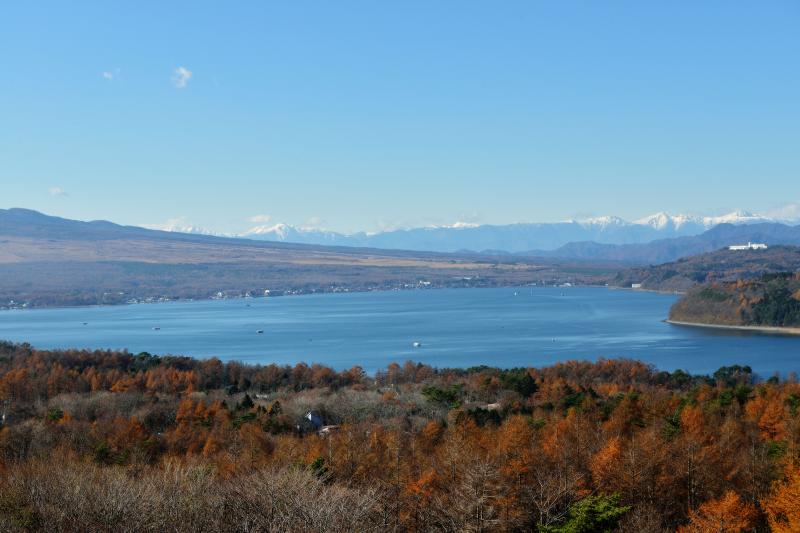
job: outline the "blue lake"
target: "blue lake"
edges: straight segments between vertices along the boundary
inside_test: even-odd
[[[401,363],[410,359],[441,367],[464,367],[483,364],[502,367],[541,366],[568,359],[636,358],[668,371],[680,368],[699,373],[711,372],[726,364],[749,364],[763,376],[800,370],[800,338],[709,330],[668,325],[663,321],[676,297],[672,295],[597,288],[532,288],[430,290],[313,295],[237,300],[180,302],[100,307],[0,311],[0,339],[29,343],[40,348],[102,348],[238,360],[253,363],[319,362],[342,370],[358,364],[371,373],[393,361]]]

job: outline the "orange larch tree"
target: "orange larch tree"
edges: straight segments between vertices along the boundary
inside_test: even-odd
[[[750,530],[755,524],[757,513],[755,506],[744,502],[736,492],[728,491],[722,498],[706,502],[690,513],[690,523],[678,529],[678,533],[740,533]]]
[[[788,472],[786,479],[775,483],[772,492],[762,503],[771,529],[776,533],[795,533],[800,531],[800,469],[793,469]]]

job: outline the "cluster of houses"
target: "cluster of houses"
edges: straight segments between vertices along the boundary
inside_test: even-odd
[[[7,304],[0,304],[0,310],[17,309],[23,309],[27,308],[29,304],[26,302],[18,302],[12,299],[13,300],[9,300]]]

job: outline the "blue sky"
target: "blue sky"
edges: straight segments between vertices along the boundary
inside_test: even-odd
[[[257,220],[322,226],[342,231],[472,221],[491,223],[556,220],[607,213],[634,219],[657,211],[712,213],[738,208],[764,211],[800,197],[800,2],[781,2],[463,2],[49,2],[3,1],[0,11],[0,207],[23,206],[70,218],[105,219],[131,224],[158,224],[170,219],[222,231],[243,231]]]

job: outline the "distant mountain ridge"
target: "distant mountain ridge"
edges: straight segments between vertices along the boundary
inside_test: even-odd
[[[27,238],[98,240],[137,238],[199,243],[226,242],[244,246],[272,246],[286,249],[309,247],[337,247],[379,251],[385,255],[401,255],[413,250],[418,254],[437,254],[439,249],[451,252],[475,252],[476,248],[484,255],[504,255],[561,259],[607,261],[634,264],[661,264],[684,257],[713,251],[730,245],[750,242],[764,242],[770,245],[800,245],[800,227],[774,222],[755,222],[767,218],[741,212],[720,217],[706,217],[700,221],[658,214],[633,224],[616,217],[606,217],[552,224],[519,224],[503,226],[473,225],[421,228],[381,233],[345,235],[279,224],[264,233],[280,236],[279,240],[246,238],[231,236],[147,229],[136,226],[122,226],[106,221],[79,221],[50,216],[29,209],[13,208],[5,210],[0,209],[0,234]],[[672,225],[679,231],[698,231],[690,224],[711,225],[711,229],[694,234],[648,239],[654,235],[664,235],[651,227]],[[565,244],[555,247],[528,248],[528,243],[534,241]],[[587,234],[596,236],[595,240],[579,239]],[[737,220],[737,224],[729,223],[722,220]],[[482,246],[469,246],[477,242]]]
[[[800,227],[777,223],[764,223],[740,225],[726,223],[718,225],[707,231],[698,235],[661,239],[645,243],[617,245],[592,242],[574,242],[552,251],[541,250],[528,252],[523,255],[577,259],[587,259],[625,262],[633,264],[659,264],[677,260],[681,258],[714,251],[736,244],[745,244],[749,242],[765,243],[769,245],[800,245]]]
[[[87,305],[197,298],[234,298],[247,296],[454,287],[518,286],[533,283],[576,283],[595,284],[604,282],[618,266],[557,259],[518,257],[508,255],[448,254],[425,251],[389,250],[276,242],[160,231],[99,221],[79,221],[50,216],[31,210],[17,209],[0,210],[0,309],[52,305]]]
[[[791,270],[797,255],[779,250],[779,245],[800,245],[800,227],[776,223],[720,224],[701,234],[660,239],[651,242],[619,245],[593,242],[573,242],[553,250],[516,253],[452,254],[376,247],[383,241],[370,248],[267,241],[160,231],[102,221],[83,222],[45,215],[29,209],[0,209],[0,306],[22,301],[34,305],[77,305],[159,298],[204,298],[216,294],[256,294],[266,288],[285,293],[349,290],[370,290],[417,286],[422,279],[438,287],[495,286],[535,282],[612,283],[612,273],[625,263],[632,266],[664,263],[688,256],[717,251],[735,243],[765,242],[770,249],[758,252],[755,262],[743,264],[743,268],[767,272]],[[699,264],[690,271],[666,266],[649,278],[655,284],[667,280],[675,288],[691,285],[711,271],[726,275],[732,272],[730,261],[744,260],[746,252],[725,252],[718,266]],[[611,232],[628,225],[618,219],[606,218],[590,222]],[[622,285],[645,281],[641,271],[629,270],[630,277],[622,280]],[[551,224],[544,229],[554,234],[565,229]],[[457,230],[491,231],[490,225]],[[435,238],[439,233],[430,229],[413,231],[428,231]],[[588,222],[565,223],[568,228]],[[681,276],[673,275],[670,270],[682,271]],[[648,226],[638,225],[637,229],[646,231]]]
[[[350,234],[283,224],[257,226],[237,236],[249,239],[300,243],[444,252],[468,251],[479,252],[491,251],[513,253],[556,250],[571,243],[588,242],[613,245],[642,244],[660,239],[698,235],[721,224],[745,225],[772,222],[793,222],[740,210],[720,216],[671,215],[663,211],[631,222],[616,216],[606,216],[552,223],[520,223],[504,225],[478,225],[469,223],[394,230],[375,233],[361,232]]]
[[[268,249],[329,252],[334,251],[350,252],[346,246],[331,246],[289,242],[261,241],[202,231],[189,232],[147,228],[138,226],[122,225],[103,220],[84,221],[63,218],[24,208],[0,209],[0,237],[11,237],[44,241],[53,240],[84,241],[125,240],[135,239],[158,242],[169,242],[216,245],[223,244],[255,249]],[[397,249],[377,250],[360,247],[352,252],[361,255],[376,253],[385,256],[402,257],[410,254],[416,257],[429,257],[445,254],[423,251],[410,251]]]

